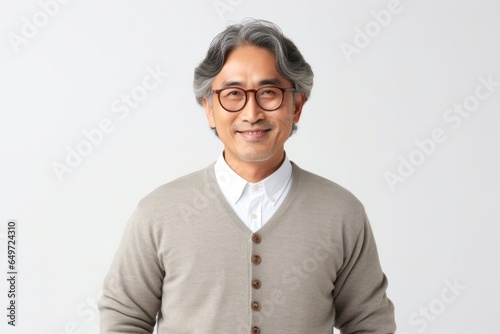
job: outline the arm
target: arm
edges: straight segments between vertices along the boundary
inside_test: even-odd
[[[100,327],[101,333],[122,333],[144,334],[153,332],[156,321],[156,317],[161,305],[162,285],[164,273],[153,242],[154,234],[147,221],[142,217],[139,208],[132,216],[128,224],[118,250],[113,261],[111,268],[104,282],[103,293],[98,305],[100,313]]]
[[[340,329],[342,334],[360,334],[364,333],[383,334],[393,334],[396,330],[394,315],[394,307],[391,301],[387,298],[386,291],[388,282],[381,268],[373,234],[363,208],[353,222],[359,226],[359,231],[352,240],[348,240],[346,246],[346,256],[345,261],[336,279],[334,291],[334,305],[336,312],[336,327]]]

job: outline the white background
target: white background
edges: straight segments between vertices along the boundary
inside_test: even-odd
[[[7,326],[7,281],[2,277],[0,287],[1,333],[98,333],[98,314],[95,308],[103,281],[127,220],[139,199],[163,183],[211,164],[221,151],[221,144],[209,129],[202,109],[195,102],[192,90],[193,69],[202,59],[212,38],[230,22],[238,22],[247,16],[275,21],[298,46],[315,72],[315,85],[299,125],[299,131],[287,142],[287,155],[300,166],[347,187],[365,204],[378,244],[381,261],[390,283],[388,292],[396,307],[399,333],[497,333],[495,314],[500,296],[498,285],[500,160],[499,156],[500,56],[500,2],[492,0],[438,1],[402,0],[384,28],[375,21],[372,11],[386,10],[390,1],[343,1],[266,0],[118,1],[74,0],[52,7],[53,17],[44,14],[41,4],[50,0],[33,1],[3,1],[0,5],[0,235],[0,267],[7,276],[6,225],[10,218],[18,221],[18,327]],[[83,132],[95,129],[103,119],[109,119],[114,126],[81,162],[59,180],[53,168],[54,161],[66,165],[66,154],[86,140]],[[112,104],[141,85],[149,67],[169,73],[126,117],[113,111]],[[465,101],[479,103],[463,122],[442,119],[448,109]],[[385,178],[388,172],[397,174],[402,159],[411,159],[419,164],[391,187]],[[428,147],[428,154],[420,153],[416,141],[425,141],[437,127],[441,129],[447,140]],[[473,97],[481,77],[497,82],[488,97],[479,101]],[[359,30],[370,29],[369,43],[347,58],[340,45],[362,46]],[[27,21],[40,25],[27,39]],[[14,36],[25,39],[18,44],[12,42]]]

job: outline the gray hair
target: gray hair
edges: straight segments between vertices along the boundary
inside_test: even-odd
[[[296,46],[291,40],[284,36],[280,28],[267,20],[250,20],[245,20],[240,24],[228,26],[225,30],[215,37],[210,46],[205,58],[194,71],[194,91],[197,102],[201,105],[203,104],[203,99],[206,98],[211,102],[211,92],[214,78],[221,70],[229,54],[239,46],[246,45],[250,45],[260,47],[273,52],[276,58],[276,69],[283,77],[291,81],[296,90],[305,94],[306,99],[309,98],[312,88],[314,75],[310,65],[306,62]]]

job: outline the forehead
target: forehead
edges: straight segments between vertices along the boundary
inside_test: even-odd
[[[214,86],[218,87],[222,86],[237,85],[250,87],[259,85],[263,82],[272,82],[283,85],[290,82],[280,75],[276,68],[275,61],[275,57],[274,53],[266,49],[254,46],[245,45],[237,48],[229,54],[224,65],[219,73],[214,79]]]

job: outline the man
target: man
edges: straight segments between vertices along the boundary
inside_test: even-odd
[[[344,333],[395,333],[393,306],[386,294],[387,281],[381,269],[373,236],[362,205],[351,193],[334,183],[301,169],[285,155],[284,144],[295,129],[312,87],[313,73],[294,44],[274,24],[263,21],[248,21],[242,24],[230,26],[215,38],[204,60],[195,70],[194,88],[197,101],[204,107],[209,124],[224,144],[224,150],[215,164],[158,188],[141,201],[131,219],[104,285],[104,292],[99,304],[102,333],[152,333],[156,322],[159,334],[244,333],[263,334],[290,333],[331,334],[334,326]]]

